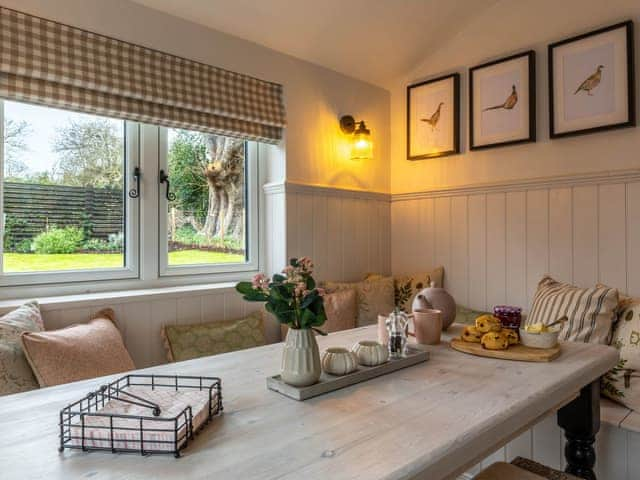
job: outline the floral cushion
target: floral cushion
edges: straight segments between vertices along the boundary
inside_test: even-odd
[[[0,396],[36,389],[39,385],[23,352],[20,338],[23,332],[38,332],[43,330],[43,324],[38,303],[34,301],[25,304],[0,318]]]
[[[202,324],[184,325],[168,325],[162,328],[162,335],[168,360],[172,362],[186,360],[240,350],[264,345],[265,341],[262,312],[255,312],[246,317],[236,320],[216,321]]]
[[[398,276],[394,277],[394,299],[395,305],[403,311],[409,313],[412,311],[412,305],[415,298],[420,291],[425,288],[430,287],[433,281],[435,287],[439,288],[443,287],[444,267],[438,267],[428,272],[416,273],[409,275]],[[368,274],[366,279],[370,280],[383,278],[383,276],[378,274]]]
[[[640,412],[640,298],[632,301],[627,301],[622,308],[613,332],[612,345],[620,350],[620,360],[617,366],[605,375],[601,384],[603,395],[636,411]]]
[[[393,311],[395,306],[394,301],[394,286],[393,277],[376,277],[365,281],[351,283],[343,282],[325,282],[324,285],[329,293],[340,291],[353,289],[357,292],[358,308],[358,317],[357,326],[363,326],[377,323],[378,314],[387,315]]]

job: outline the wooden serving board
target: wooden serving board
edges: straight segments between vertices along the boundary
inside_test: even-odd
[[[480,343],[476,343],[466,342],[458,338],[453,338],[450,344],[452,348],[458,351],[484,357],[509,360],[532,362],[550,362],[557,358],[561,353],[561,349],[559,345],[549,349],[541,349],[523,346],[524,345],[512,345],[506,350],[489,350],[482,347]]]
[[[408,348],[406,356],[399,359],[390,359],[386,362],[376,366],[370,367],[359,365],[357,371],[341,376],[335,376],[322,372],[320,379],[316,384],[306,387],[297,387],[286,384],[279,375],[267,377],[267,387],[290,398],[301,401],[358,383],[408,367],[424,362],[429,359],[429,352]]]

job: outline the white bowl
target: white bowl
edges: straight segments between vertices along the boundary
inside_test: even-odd
[[[375,341],[361,341],[352,346],[352,351],[356,356],[359,364],[365,366],[375,366],[386,362],[389,357],[389,353],[387,347]]]
[[[519,331],[521,344],[525,346],[534,348],[547,349],[555,347],[558,343],[558,338],[561,330],[555,328],[546,332],[534,333],[528,332],[522,327]]]
[[[321,360],[322,369],[326,373],[338,376],[342,376],[357,370],[358,362],[356,355],[344,348],[338,347],[332,347],[334,348],[329,348],[322,353]]]

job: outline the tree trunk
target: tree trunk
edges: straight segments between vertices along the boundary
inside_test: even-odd
[[[207,156],[208,160],[204,173],[209,187],[208,208],[205,224],[200,233],[210,239],[215,238],[224,239],[229,237],[242,242],[244,233],[244,141],[227,137],[211,135],[208,140]]]

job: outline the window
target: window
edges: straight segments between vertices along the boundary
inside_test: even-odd
[[[253,245],[250,239],[258,239],[251,233],[257,230],[257,203],[256,144],[241,139],[177,129],[161,129],[161,149],[160,170],[167,175],[169,182],[161,186],[160,203],[161,275],[175,275],[257,269],[257,241]]]
[[[136,245],[132,225],[135,215],[125,197],[128,166],[133,160],[133,146],[136,133],[134,125],[127,125],[124,121],[4,100],[0,107],[2,115],[2,222],[2,284],[16,285],[60,281],[62,273],[65,280],[111,279],[136,275],[135,263],[129,250]]]
[[[129,281],[124,288],[159,286],[169,278],[197,274],[202,281],[214,281],[213,275],[259,270],[258,199],[258,143],[234,138],[185,130],[172,129],[11,101],[0,101],[2,136],[0,155],[0,231],[3,241],[0,247],[0,287],[97,281]]]

